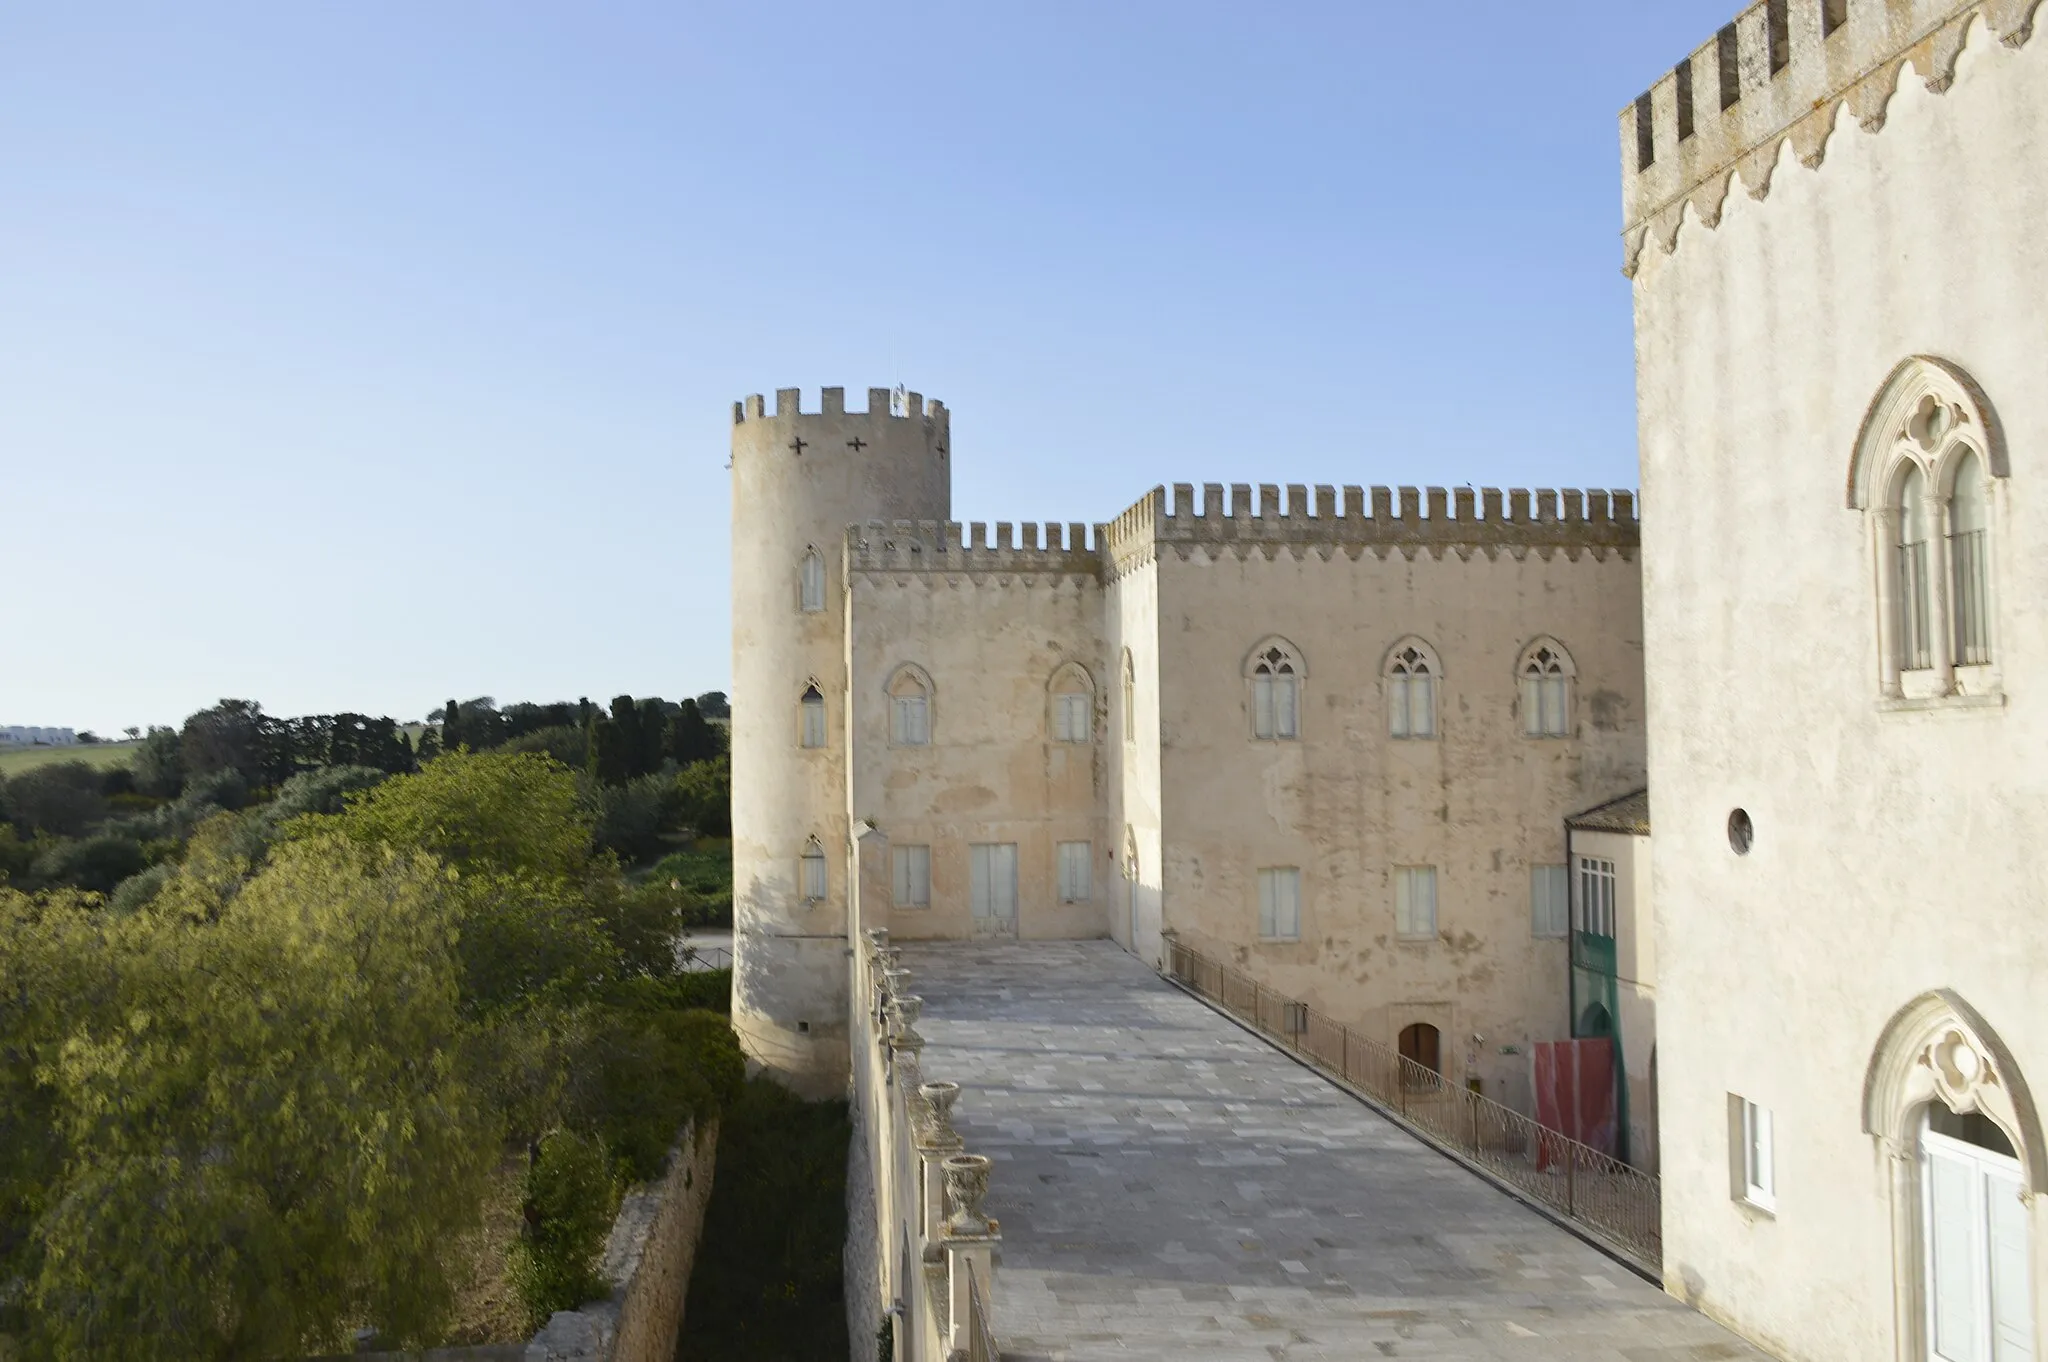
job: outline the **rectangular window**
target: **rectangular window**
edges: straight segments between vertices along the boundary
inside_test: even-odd
[[[1567,735],[1568,678],[1561,675],[1523,676],[1522,683],[1522,706],[1526,737],[1561,737]]]
[[[800,879],[803,898],[810,901],[824,900],[828,889],[826,861],[822,851],[814,846],[803,855],[800,861]]]
[[[893,848],[894,894],[894,907],[908,909],[930,908],[930,847],[925,845],[900,845]]]
[[[1300,935],[1300,870],[1294,867],[1261,868],[1258,872],[1260,922],[1258,931],[1263,940],[1298,940]]]
[[[1390,737],[1411,739],[1426,739],[1435,737],[1435,677],[1426,675],[1395,675],[1390,680]]]
[[[1541,938],[1565,937],[1568,933],[1570,917],[1568,868],[1564,865],[1536,865],[1531,870],[1531,913],[1532,935]]]
[[[971,907],[974,917],[986,919],[1014,920],[1016,916],[1017,848],[1015,844],[974,844],[970,846]]]
[[[895,696],[892,709],[892,739],[897,745],[920,746],[929,744],[929,713],[927,696]]]
[[[824,748],[827,744],[825,707],[822,698],[806,698],[801,705],[802,727],[801,744],[806,748]]]
[[[800,581],[801,609],[806,612],[819,612],[825,609],[825,566],[821,556],[813,551],[806,554],[802,562]]]
[[[1929,616],[1926,541],[1899,544],[1897,548],[1898,574],[1897,636],[1900,670],[1920,670],[1932,667]]]
[[[1415,939],[1431,939],[1437,935],[1437,900],[1436,869],[1432,867],[1397,867],[1395,871],[1396,925],[1398,937]]]
[[[1092,695],[1079,693],[1057,695],[1055,699],[1054,722],[1056,741],[1070,743],[1088,743],[1092,737]]]
[[[1057,845],[1058,892],[1061,901],[1068,903],[1088,902],[1092,897],[1092,842],[1062,842]]]
[[[1592,935],[1612,938],[1615,934],[1617,874],[1615,863],[1609,860],[1581,857],[1579,861],[1580,878],[1580,929]]]
[[[1729,1132],[1731,1139],[1731,1190],[1737,1199],[1766,1210],[1775,1210],[1775,1165],[1773,1119],[1769,1109],[1730,1093],[1729,1098]]]
[[[1254,678],[1254,734],[1260,739],[1293,739],[1298,737],[1298,703],[1297,680],[1292,676],[1261,675]]]
[[[1954,659],[1958,665],[1981,665],[1990,662],[1988,634],[1986,543],[1986,531],[1979,530],[1955,534],[1949,539],[1953,573]]]

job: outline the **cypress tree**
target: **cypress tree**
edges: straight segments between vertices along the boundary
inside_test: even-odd
[[[639,702],[639,749],[636,761],[637,774],[649,774],[659,771],[667,755],[670,722],[666,702],[658,698],[645,698]]]

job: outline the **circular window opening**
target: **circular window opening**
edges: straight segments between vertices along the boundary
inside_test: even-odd
[[[1727,832],[1730,846],[1737,855],[1747,855],[1752,848],[1754,836],[1753,824],[1750,815],[1743,808],[1736,808],[1730,814],[1727,821]]]

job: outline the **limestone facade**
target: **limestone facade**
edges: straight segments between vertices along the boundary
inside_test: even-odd
[[[2035,0],[1774,0],[1751,8],[1621,116],[1627,257],[1633,270],[1642,469],[1651,787],[1658,803],[1653,868],[1666,1286],[1788,1360],[2035,1357],[2048,1336],[2048,1160],[2030,1086],[2048,1081],[2047,953],[2037,837],[2048,816],[2048,717],[2028,687],[2048,666],[2048,630],[2034,604],[2048,585],[2048,518],[2029,481],[2048,442],[2048,234],[2048,73]]]
[[[816,416],[791,391],[735,409],[735,1021],[756,1056],[820,1091],[845,1083],[847,903],[857,836],[881,878],[860,911],[895,939],[1112,937],[1153,965],[1169,931],[1394,1046],[1409,1027],[1429,1028],[1440,1067],[1511,1103],[1526,1100],[1527,1042],[1568,1035],[1566,939],[1533,930],[1532,873],[1564,862],[1563,817],[1642,786],[1645,772],[1637,521],[1630,493],[1250,486],[1154,489],[1110,524],[960,526],[946,520],[950,414],[912,394],[892,415],[886,390],[870,393],[871,415],[846,414],[840,390],[827,388]],[[822,572],[805,562],[831,534]]]

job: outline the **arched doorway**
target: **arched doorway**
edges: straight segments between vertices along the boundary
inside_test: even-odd
[[[1440,1033],[1434,1025],[1419,1022],[1404,1027],[1399,1034],[1398,1045],[1400,1056],[1410,1063],[1402,1065],[1403,1083],[1412,1089],[1434,1089],[1441,1073],[1440,1050]]]
[[[1936,1362],[2027,1362],[2037,1356],[2035,1257],[2029,1200],[2045,1190],[2043,1132],[2027,1084],[2005,1044],[1979,1015],[1951,991],[1941,990],[1917,998],[1889,1022],[1865,1074],[1864,1125],[1891,1157],[1896,1327],[1900,1358]]]

